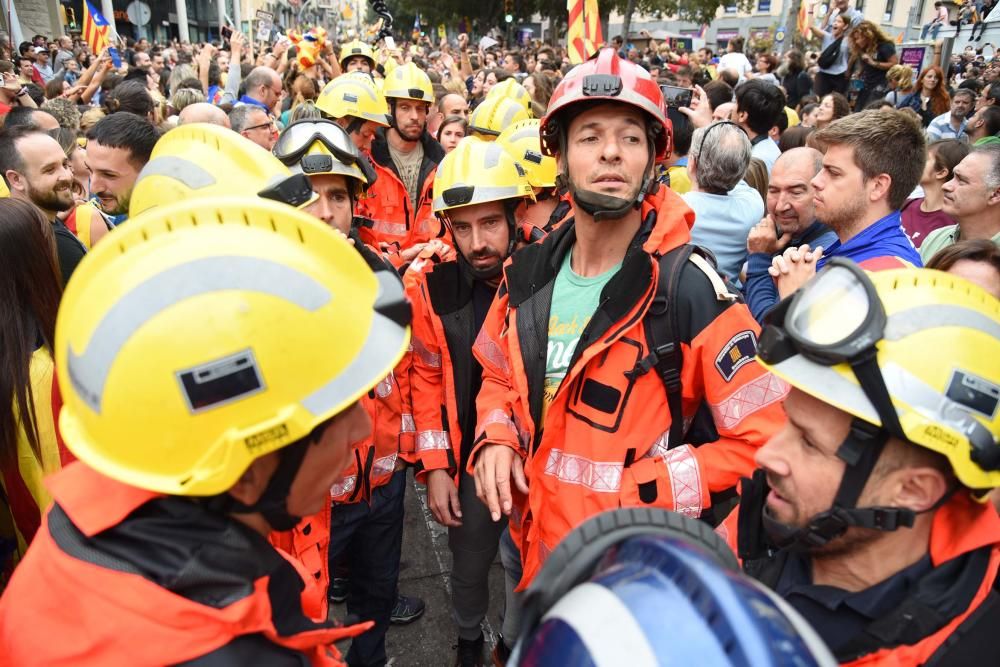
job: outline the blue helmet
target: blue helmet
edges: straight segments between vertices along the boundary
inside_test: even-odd
[[[627,667],[728,665],[754,667],[834,667],[837,663],[813,629],[786,602],[764,586],[739,572],[732,552],[705,524],[674,513],[637,509],[622,509],[598,515],[570,534],[552,554],[525,596],[525,628],[509,664],[521,667],[559,666]]]

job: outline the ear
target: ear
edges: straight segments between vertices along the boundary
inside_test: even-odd
[[[1000,205],[1000,187],[995,188],[988,198],[988,205]]]
[[[870,201],[876,201],[887,197],[891,186],[892,180],[891,176],[887,174],[880,174],[869,180],[872,185],[872,188],[869,197]]]
[[[277,467],[278,457],[277,452],[272,452],[253,461],[237,482],[227,493],[245,505],[252,505],[259,500]]]
[[[908,508],[916,512],[921,512],[929,510],[944,497],[948,491],[949,485],[945,475],[938,469],[927,466],[904,467],[890,474],[897,479],[888,482],[887,488],[895,488],[893,497],[887,499],[890,505]]]
[[[8,170],[4,175],[11,191],[20,191],[22,192],[26,190],[27,183],[22,174],[14,170]]]

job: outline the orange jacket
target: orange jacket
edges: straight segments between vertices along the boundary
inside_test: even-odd
[[[369,501],[372,490],[388,482],[394,471],[398,459],[412,464],[415,460],[414,449],[415,430],[410,401],[409,380],[409,355],[405,355],[393,371],[360,399],[372,422],[372,435],[354,448],[354,459],[331,489],[331,496],[334,503]],[[355,235],[354,244],[373,271],[393,270],[378,253],[366,245]]]
[[[529,489],[520,548],[524,567],[521,588],[530,583],[547,555],[572,528],[599,512],[615,507],[651,505],[698,516],[711,505],[711,494],[730,490],[753,469],[753,452],[784,424],[781,403],[788,386],[762,369],[747,351],[747,339],[755,341],[759,328],[746,306],[733,300],[718,276],[689,261],[681,272],[678,309],[682,350],[683,413],[692,418],[703,401],[711,408],[719,440],[697,447],[686,445],[669,450],[665,446],[671,420],[663,382],[656,371],[642,372],[638,363],[648,355],[643,321],[658,280],[658,256],[687,242],[694,214],[677,195],[663,187],[642,206],[644,242],[635,244],[602,294],[602,302],[581,338],[567,372],[548,409],[545,425],[538,423],[541,415],[547,329],[553,284],[562,259],[575,240],[575,227],[569,221],[542,241],[519,250],[505,265],[504,280],[473,349],[483,368],[483,386],[477,401],[478,420],[476,448],[470,459],[470,469],[480,448],[487,445],[511,446],[524,460]]]
[[[437,264],[408,287],[408,293],[413,307],[411,374],[410,382],[413,395],[419,397],[413,404],[416,429],[417,481],[425,482],[427,470],[446,469],[457,482],[460,471],[457,467],[462,458],[463,425],[474,405],[471,349],[476,337],[472,296],[473,282],[456,260]]]
[[[253,641],[258,663],[267,664],[267,654],[281,646],[305,655],[313,665],[343,665],[334,642],[357,635],[371,627],[371,622],[343,628],[319,616],[318,600],[324,595],[294,563],[272,548],[258,533],[227,517],[210,512],[195,500],[167,497],[118,483],[76,461],[48,479],[55,503],[0,602],[0,661],[13,665],[98,665],[105,667],[173,664],[211,655],[229,656],[232,665],[234,646]]]
[[[931,528],[929,554],[935,568],[978,550],[988,551],[986,574],[968,605],[960,605],[950,599],[943,602],[950,608],[961,607],[960,611],[950,618],[946,618],[943,627],[929,633],[917,642],[882,648],[859,657],[846,659],[840,663],[852,667],[913,667],[927,663],[933,658],[942,665],[987,664],[963,659],[948,651],[955,647],[945,644],[957,632],[960,636],[968,629],[962,625],[968,620],[970,626],[974,624],[973,616],[991,594],[995,599],[1000,593],[997,589],[1000,566],[1000,518],[992,505],[974,502],[967,494],[957,493],[935,513]],[[739,507],[716,530],[737,553]],[[978,631],[993,632],[993,629],[978,627]],[[907,624],[912,626],[916,621],[912,620]],[[948,657],[943,660],[939,652]]]
[[[398,250],[441,236],[442,229],[431,209],[434,177],[438,163],[444,158],[444,152],[440,145],[425,132],[421,140],[424,154],[418,177],[418,199],[415,208],[390,156],[385,132],[381,130],[372,145],[371,159],[377,173],[377,179],[362,202],[373,222],[372,232],[377,242],[372,245],[381,248],[382,242]]]

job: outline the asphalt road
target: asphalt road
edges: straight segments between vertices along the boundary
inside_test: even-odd
[[[457,632],[451,617],[448,581],[452,560],[448,547],[446,529],[434,522],[426,507],[424,487],[413,483],[412,473],[408,479],[405,502],[405,520],[399,588],[402,593],[423,598],[427,609],[422,617],[407,626],[391,626],[387,636],[388,664],[397,667],[441,667],[454,664]],[[490,571],[490,611],[484,625],[488,653],[495,632],[500,628],[499,614],[503,605],[503,569],[497,556]],[[346,605],[334,605],[334,614],[342,618],[346,613]],[[341,649],[346,653],[346,646]]]

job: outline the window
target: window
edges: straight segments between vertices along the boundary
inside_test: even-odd
[[[894,9],[895,0],[886,0],[886,4],[883,22],[888,23],[892,21],[892,17]]]
[[[863,15],[864,13],[864,8],[865,0],[857,0],[855,4],[855,9]]]
[[[730,4],[726,4],[724,9],[724,13],[729,14],[736,14],[738,10],[736,2],[733,0],[728,0]]]
[[[757,11],[758,13],[767,14],[771,13],[771,0],[758,0]]]

